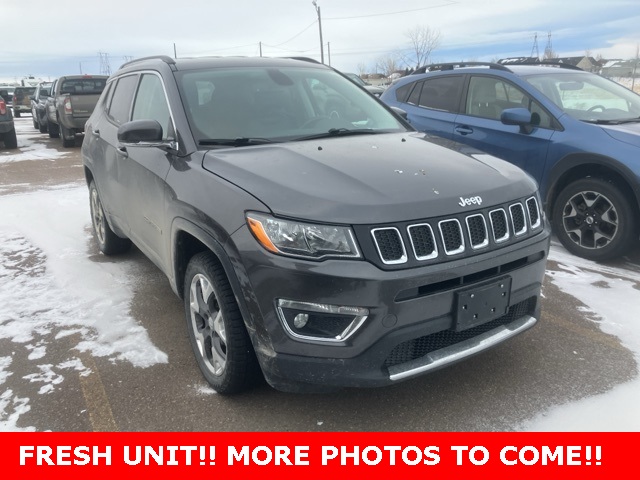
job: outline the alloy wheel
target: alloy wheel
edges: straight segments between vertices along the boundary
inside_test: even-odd
[[[190,309],[191,325],[198,349],[206,367],[214,376],[222,376],[227,363],[227,341],[224,320],[220,305],[210,280],[202,274],[196,274],[191,281],[189,303]]]
[[[591,249],[597,249],[607,246],[616,236],[619,226],[619,217],[616,207],[610,199],[601,193],[594,191],[580,191],[571,197],[563,207],[562,221],[566,234],[574,243],[582,248]]]
[[[105,220],[103,211],[99,196],[97,191],[94,187],[91,191],[91,211],[93,224],[96,235],[100,244],[105,244]]]

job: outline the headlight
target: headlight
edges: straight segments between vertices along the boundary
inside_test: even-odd
[[[316,259],[331,257],[361,258],[359,253],[352,230],[348,227],[311,224],[279,219],[263,214],[250,212],[245,216],[250,230],[261,245],[268,250],[274,253]]]

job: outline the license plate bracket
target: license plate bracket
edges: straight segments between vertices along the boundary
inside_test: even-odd
[[[512,278],[507,276],[495,281],[471,288],[467,290],[457,292],[456,297],[456,313],[454,321],[454,330],[458,332],[489,322],[506,314],[510,303],[510,295]]]

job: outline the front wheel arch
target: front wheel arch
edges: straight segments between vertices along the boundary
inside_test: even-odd
[[[634,199],[634,208],[636,215],[640,217],[640,183],[634,181],[635,175],[624,166],[609,157],[579,154],[574,154],[564,158],[553,166],[547,183],[548,187],[544,198],[545,208],[550,220],[553,220],[553,207],[560,192],[569,184],[580,179],[589,177],[606,179],[614,182],[629,195]]]

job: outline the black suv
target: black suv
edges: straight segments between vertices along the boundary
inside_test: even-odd
[[[111,255],[128,249],[132,240],[167,276],[175,292],[184,299],[186,326],[201,373],[218,393],[232,393],[249,386],[260,372],[273,387],[287,391],[305,391],[329,387],[386,385],[433,370],[486,349],[533,326],[539,317],[539,299],[550,238],[534,180],[515,166],[461,145],[462,153],[433,143],[368,93],[331,68],[305,59],[230,58],[178,59],[155,57],[128,62],[112,75],[87,125],[82,151],[95,236],[102,252]]]

